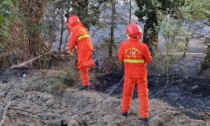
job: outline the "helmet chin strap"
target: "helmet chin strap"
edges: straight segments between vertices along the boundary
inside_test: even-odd
[[[142,38],[138,36],[136,38],[140,40]]]
[[[142,38],[138,36],[134,36],[136,37],[131,37],[139,40]],[[127,33],[127,38],[130,39],[131,38]]]
[[[127,34],[126,34],[128,39],[130,39],[130,36]]]

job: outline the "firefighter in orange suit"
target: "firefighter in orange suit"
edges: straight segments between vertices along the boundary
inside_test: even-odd
[[[68,18],[68,22],[66,25],[69,29],[69,34],[70,32],[71,36],[69,40],[68,47],[71,55],[73,55],[73,51],[75,47],[77,48],[78,60],[78,68],[80,71],[80,76],[82,80],[83,85],[78,89],[81,90],[87,90],[90,84],[89,79],[88,71],[90,67],[94,67],[96,66],[95,61],[96,61],[95,59],[91,59],[93,50],[94,50],[92,42],[88,31],[82,24],[77,16],[73,15]]]
[[[135,85],[137,86],[138,94],[138,96],[140,100],[140,117],[142,120],[141,122],[146,124],[147,122],[148,124],[148,88],[147,71],[146,64],[149,64],[152,60],[152,56],[151,58],[150,52],[146,44],[145,44],[139,41],[142,37],[142,32],[140,26],[134,23],[130,23],[132,24],[129,24],[126,30],[127,35],[128,34],[129,38],[128,40],[122,43],[119,50],[118,55],[119,60],[124,63],[124,83],[123,88],[122,105],[121,112],[123,116],[127,117],[128,111],[130,108],[133,95],[133,93]]]

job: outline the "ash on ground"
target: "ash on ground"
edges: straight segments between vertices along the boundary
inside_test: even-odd
[[[74,88],[67,87],[59,82],[54,83],[56,76],[66,76],[65,72],[49,70],[27,70],[23,73],[15,74],[10,73],[11,77],[7,75],[7,81],[0,82],[0,115],[1,119],[5,116],[3,121],[5,126],[15,126],[19,125],[32,126],[63,126],[65,125],[72,126],[139,126],[140,121],[139,118],[139,100],[134,96],[132,106],[129,112],[128,118],[125,118],[120,114],[121,100],[120,86],[118,90],[111,95],[107,95],[108,91],[122,78],[119,76],[114,83],[110,84],[113,79],[106,81],[107,86],[101,88],[97,87],[100,90],[78,91]],[[166,79],[163,77],[151,76],[148,83],[157,83],[149,86],[150,94],[150,125],[181,126],[185,125],[194,126],[206,126],[209,122],[209,115],[208,100],[209,92],[204,90],[209,90],[208,86],[203,87],[204,83],[209,84],[209,80],[195,79],[191,80],[179,78],[175,78],[172,84],[165,90],[163,90]],[[8,104],[10,100],[11,103],[7,109],[4,109]],[[198,82],[204,82],[201,87]],[[197,109],[198,103],[201,105]],[[106,78],[110,75],[104,75]],[[169,81],[173,81],[171,77]],[[191,86],[186,84],[191,83]],[[6,110],[6,115],[3,114]],[[4,76],[1,72],[1,76]],[[103,80],[101,76],[101,81]]]

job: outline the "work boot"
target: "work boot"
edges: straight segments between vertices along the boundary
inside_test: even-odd
[[[98,59],[95,61],[95,64],[99,71],[101,71],[103,67],[103,61]]]
[[[78,88],[79,91],[88,90],[89,86],[84,85]]]
[[[142,118],[140,124],[140,126],[149,126],[148,118]]]
[[[121,114],[123,115],[121,116],[128,117],[128,112],[125,112]]]

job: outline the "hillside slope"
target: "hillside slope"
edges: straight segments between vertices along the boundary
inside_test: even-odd
[[[1,120],[3,116],[3,112],[5,112],[4,119],[3,121],[5,126],[57,126],[64,125],[68,123],[68,126],[138,126],[140,121],[138,115],[139,110],[139,106],[138,99],[134,99],[128,118],[122,117],[120,113],[121,99],[121,95],[108,96],[107,94],[102,93],[92,90],[79,92],[74,88],[68,88],[58,82],[54,83],[56,76],[65,76],[65,73],[60,71],[50,71],[26,70],[24,71],[14,71],[7,76],[7,82],[0,82],[0,114]],[[183,113],[177,108],[169,106],[168,104],[161,101],[157,99],[150,99],[150,115],[151,119],[150,122],[151,126],[156,126],[162,121],[164,126],[208,126],[208,118],[201,120],[192,119],[187,116]],[[7,110],[2,109],[8,105],[10,99],[11,103]],[[204,115],[205,113],[199,113]],[[208,114],[207,112],[206,118]]]

